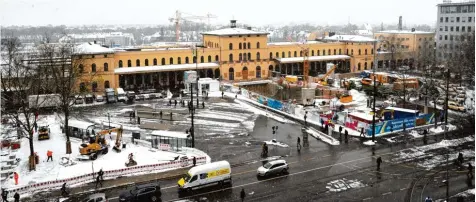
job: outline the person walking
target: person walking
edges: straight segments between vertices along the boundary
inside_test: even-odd
[[[457,159],[460,165],[463,165],[464,159],[463,155],[460,151],[457,158]]]
[[[382,162],[382,161],[381,157],[378,157],[376,161],[377,163],[377,170],[380,170],[380,166]]]
[[[100,184],[102,188],[102,185],[103,187],[102,182],[100,179],[100,177],[99,174],[96,178],[96,182],[95,187],[97,189],[99,184]]]
[[[196,157],[194,155],[193,160],[193,166],[196,166]]]
[[[428,133],[426,129],[424,129],[423,134],[423,142],[425,146],[428,142],[427,135]]]
[[[8,199],[8,191],[4,188],[2,188],[2,194],[1,192],[2,199],[4,202],[8,202],[7,197]]]
[[[345,139],[345,143],[348,143],[348,132],[349,131],[345,130],[344,135]]]
[[[362,126],[360,133],[359,137],[360,136],[361,137],[365,137],[364,134],[364,129]]]
[[[162,120],[163,114],[162,110],[161,112],[160,110],[159,115],[161,120]]]
[[[171,106],[172,105],[172,101],[170,99],[169,101],[169,105]]]
[[[224,91],[222,91],[221,94],[222,98],[224,98]]]
[[[307,111],[306,114],[304,116],[304,121],[306,127],[307,125]]]
[[[50,150],[48,150],[47,153],[47,162],[49,162],[50,158],[52,162],[53,160],[52,155],[54,153]]]
[[[473,165],[472,167],[471,163],[468,162],[468,169],[467,167],[468,170],[468,174],[467,172],[468,179],[473,179],[474,178],[473,169]]]
[[[176,109],[177,104],[177,100],[174,100],[175,107]]]
[[[19,175],[17,172],[14,172],[14,177],[15,185],[18,185]]]
[[[301,147],[300,140],[301,142],[300,137],[298,137],[297,140],[297,149],[299,153],[301,149]]]
[[[98,177],[99,176],[101,181],[104,181],[103,177],[104,173],[102,169],[102,167],[98,173]]]
[[[14,202],[20,202],[20,196],[17,191],[16,193],[15,191],[14,198]]]
[[[205,106],[204,101],[202,101],[202,107],[204,110]]]
[[[68,196],[69,194],[66,190],[66,181],[62,186],[60,190],[61,190],[61,195],[64,196]]]
[[[243,202],[246,196],[246,194],[244,190],[244,188],[242,188],[240,195],[241,201]]]

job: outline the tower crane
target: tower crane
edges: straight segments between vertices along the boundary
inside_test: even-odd
[[[177,43],[179,41],[180,33],[180,24],[185,21],[194,20],[207,20],[208,24],[209,27],[210,25],[210,19],[212,18],[216,18],[218,17],[214,15],[209,13],[205,16],[199,16],[181,12],[178,10],[176,10],[175,15],[174,17],[169,18],[169,21],[174,23],[175,25],[175,29],[176,39]],[[182,16],[185,15],[187,16]]]
[[[298,43],[297,44],[301,49],[303,53],[303,68],[304,84],[304,88],[306,88],[308,87],[309,73],[309,48],[307,45],[303,45]],[[296,42],[289,36],[288,35],[287,40],[290,42]]]

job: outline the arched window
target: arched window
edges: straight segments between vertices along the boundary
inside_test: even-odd
[[[243,60],[242,53],[239,53],[239,61],[242,61]]]
[[[328,49],[328,55],[331,55],[331,49]]]
[[[374,65],[374,63],[372,61],[371,64],[370,69],[372,69]]]
[[[358,70],[361,71],[361,63],[359,61],[358,66]]]
[[[166,64],[166,60],[167,59],[163,58],[161,60],[161,65],[165,65]]]
[[[232,80],[230,81],[234,80],[234,70],[231,66],[229,69],[229,80]],[[232,54],[229,55],[232,57]]]
[[[104,84],[105,88],[110,88],[110,84],[109,81],[106,80]]]
[[[303,55],[303,51],[301,49],[300,53],[300,57],[304,56]]]
[[[145,59],[145,66],[149,66],[149,62],[148,59]]]
[[[136,66],[139,67],[140,65],[140,60],[138,58],[136,61]]]
[[[317,50],[317,56],[320,56],[320,50]]]
[[[186,57],[185,59],[185,63],[188,64],[189,64],[189,57]]]
[[[272,59],[273,57],[273,55],[271,51],[269,54],[269,59]]]
[[[256,68],[256,78],[261,78],[261,68],[262,67],[258,66]]]
[[[173,57],[170,57],[169,62],[170,66],[171,65],[175,62],[173,62]]]
[[[297,51],[294,51],[294,57],[297,57]]]
[[[229,54],[229,62],[233,62],[233,54]]]
[[[119,60],[119,68],[122,68],[123,66],[123,61],[121,60]]]
[[[364,65],[364,69],[367,70],[367,62],[365,62]]]
[[[364,50],[365,55],[367,55],[368,51],[367,53],[367,49]]]
[[[80,90],[81,92],[85,92],[87,90],[86,86],[84,82],[81,82],[80,85]]]
[[[212,58],[210,54],[208,57],[208,62],[212,62]]]
[[[177,60],[178,64],[181,64],[181,57],[178,57],[178,62]]]
[[[282,57],[280,58],[285,58],[285,52],[282,52]]]
[[[326,50],[324,48],[323,52],[323,56],[327,55],[326,54]]]
[[[229,43],[229,50],[233,50],[233,44],[231,43]]]
[[[96,65],[94,62],[91,67],[91,72],[96,72]]]
[[[248,49],[251,49],[251,44],[252,43],[248,42]]]
[[[361,49],[358,50],[358,55],[361,55]]]
[[[260,53],[258,51],[256,55],[256,60],[260,60]]]
[[[334,55],[338,55],[336,53],[336,49],[333,50]]]
[[[311,56],[314,56],[314,50],[311,51]]]
[[[215,61],[218,62],[219,60],[219,56],[217,54],[215,57]]]
[[[342,53],[341,51],[343,50],[339,49],[339,55],[343,54]]]
[[[131,60],[128,60],[128,67],[129,67],[133,66],[131,64]]]
[[[193,56],[193,63],[196,63],[197,61],[197,57],[195,56]]]
[[[372,56],[374,53],[374,49],[372,47],[371,52]]]
[[[275,54],[275,58],[279,58],[279,52],[276,52]]]
[[[243,43],[243,49],[246,49],[247,45],[246,43]]]
[[[157,66],[157,59],[155,57],[153,60],[153,65],[156,66]]]
[[[204,63],[204,56],[201,56],[200,59],[200,63]]]
[[[252,60],[251,53],[248,53],[248,58],[246,59],[251,60]]]
[[[355,54],[354,53],[353,49],[351,49],[351,55]]]
[[[242,58],[245,62],[247,59],[247,54],[245,53],[243,53],[243,58]]]
[[[274,71],[274,69],[272,65],[269,65],[269,68],[268,68],[270,72]]]
[[[241,51],[242,47],[242,43],[239,43],[239,48]]]
[[[92,90],[93,92],[97,92],[97,90],[98,86],[96,81],[92,82]]]
[[[258,41],[256,47],[258,50],[260,47],[260,43]]]
[[[349,51],[350,50],[346,49],[346,55],[349,55]]]
[[[104,72],[108,72],[108,63],[104,63]]]
[[[291,57],[291,51],[288,51],[288,57]]]

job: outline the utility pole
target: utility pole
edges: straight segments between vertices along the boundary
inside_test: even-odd
[[[199,106],[199,90],[198,83],[199,79],[198,66],[198,60],[199,62],[198,55],[198,49],[197,45],[195,45],[196,59],[196,66],[197,78],[196,82],[197,90],[197,96],[196,100],[197,102],[196,106],[198,107],[196,107],[198,110]],[[192,106],[193,104],[193,99],[192,101]]]
[[[194,108],[193,103],[193,82],[191,82],[190,85],[191,102],[190,104],[191,120],[191,127],[190,132],[192,139],[192,147],[193,149],[195,145],[194,136],[194,111],[193,106]]]
[[[444,135],[444,139],[447,139],[447,135],[448,113],[448,109],[449,91],[449,86],[450,70],[448,69],[446,73],[446,89],[445,108],[445,122]],[[448,168],[449,162],[448,164],[449,158],[449,149],[446,154],[446,195],[446,201],[449,201],[449,166]]]
[[[372,105],[373,111],[372,129],[372,142],[375,142],[375,119],[376,113],[375,109],[376,101],[376,96],[377,92],[376,87],[376,74],[377,56],[376,58],[377,52],[376,48],[377,40],[376,41],[375,39],[373,48],[374,50],[374,55],[373,53],[374,58],[373,75],[373,107]]]

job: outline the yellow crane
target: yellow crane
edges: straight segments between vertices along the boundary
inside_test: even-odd
[[[214,15],[209,13],[205,16],[198,16],[185,13],[178,10],[176,10],[175,15],[174,17],[169,18],[169,21],[174,23],[175,25],[175,29],[176,39],[177,43],[180,39],[180,24],[185,21],[196,20],[207,20],[208,22],[208,26],[210,26],[210,19],[212,18],[216,18],[218,17]],[[183,15],[187,15],[188,16],[183,16]]]
[[[309,47],[301,44],[297,43],[298,47],[300,47],[302,51],[303,55],[303,72],[304,82],[303,87],[306,88],[308,87],[309,73]],[[289,36],[288,35],[287,40],[290,42],[296,42]]]

